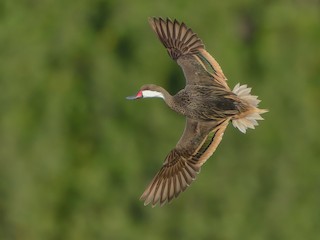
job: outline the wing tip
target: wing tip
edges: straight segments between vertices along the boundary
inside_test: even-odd
[[[199,49],[204,49],[205,47],[202,41],[197,34],[193,32],[191,28],[187,27],[184,22],[180,22],[176,19],[172,20],[168,17],[164,19],[165,18],[159,17],[153,17],[148,18],[149,23],[154,32],[156,33],[159,39],[166,48],[169,54],[172,59],[177,60],[180,56],[189,54],[193,54],[197,53]]]
[[[184,192],[191,183],[195,180],[197,175],[200,171],[200,167],[190,166],[195,164],[184,160],[184,164],[172,165],[169,167],[164,166],[159,172],[153,179],[149,185],[143,193],[140,198],[141,201],[144,201],[144,206],[151,204],[152,208],[158,205],[161,207],[172,202],[172,200],[178,197],[180,193]],[[176,161],[180,163],[182,162]]]

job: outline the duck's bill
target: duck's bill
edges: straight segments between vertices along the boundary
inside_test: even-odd
[[[139,98],[136,96],[127,96],[126,99],[129,100],[134,100]]]
[[[125,98],[128,100],[133,100],[141,98],[143,98],[143,96],[142,91],[140,91],[134,96],[129,96]]]

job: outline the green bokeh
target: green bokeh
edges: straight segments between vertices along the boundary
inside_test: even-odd
[[[285,240],[318,239],[320,235],[320,62],[320,2],[316,0],[282,0],[256,1],[252,0],[214,1],[174,1],[48,0],[1,0],[0,6],[0,239],[76,239],[207,239],[230,240],[236,239],[259,240],[266,239]],[[183,87],[184,81],[180,69],[169,57],[146,21],[149,16],[168,16],[186,22],[203,39],[207,49],[220,63],[231,87],[238,83],[247,83],[262,100],[261,107],[271,110],[256,130],[243,134],[229,125],[222,142],[190,188],[171,204],[161,208],[144,207],[139,196],[161,165],[166,155],[174,146],[184,128],[184,118],[174,113],[159,98],[128,102],[124,97],[135,93],[141,85],[148,83],[161,85],[173,93]]]

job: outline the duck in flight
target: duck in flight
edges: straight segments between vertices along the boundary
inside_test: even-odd
[[[169,107],[176,112],[185,116],[186,122],[184,131],[179,141],[166,157],[160,170],[155,176],[140,198],[146,205],[150,203],[154,206],[159,203],[161,206],[171,201],[187,188],[195,178],[201,167],[214,152],[222,139],[225,130],[230,120],[235,127],[245,134],[248,128],[254,129],[258,124],[257,120],[264,120],[260,115],[268,110],[258,108],[259,98],[250,94],[251,88],[238,84],[231,90],[227,84],[225,76],[217,61],[207,52],[201,38],[183,23],[173,20],[153,17],[149,19],[150,25],[166,49],[170,57],[178,63],[182,69],[186,80],[186,86],[176,94],[172,96],[162,87],[151,84],[142,86],[136,95],[126,98],[131,100],[151,97],[162,98]]]

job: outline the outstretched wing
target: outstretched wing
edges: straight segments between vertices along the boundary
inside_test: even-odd
[[[181,138],[174,149],[168,154],[160,170],[153,179],[142,195],[140,199],[143,200],[145,205],[152,203],[153,207],[159,202],[161,206],[175,198],[189,186],[199,172],[201,167],[216,149],[222,139],[223,134],[227,126],[230,118],[214,124],[210,123],[200,123],[187,118],[187,120],[184,132]]]
[[[226,78],[223,73],[221,68],[218,63],[205,49],[205,47],[201,39],[189,28],[184,23],[180,23],[176,20],[173,21],[169,19],[164,20],[161,18],[149,18],[149,22],[159,39],[166,48],[171,58],[177,61],[183,70],[187,84],[215,85],[221,86],[229,90],[229,88],[226,83]]]

